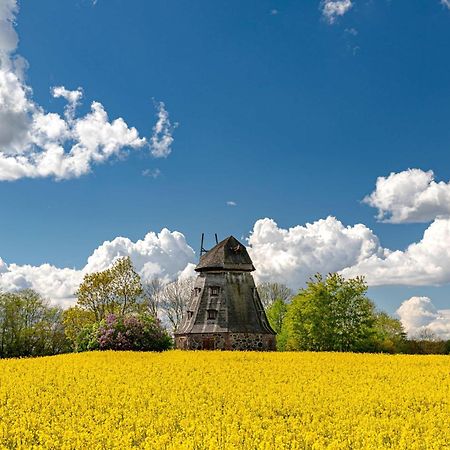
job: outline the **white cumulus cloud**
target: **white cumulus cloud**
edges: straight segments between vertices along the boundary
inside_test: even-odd
[[[8,54],[16,49],[18,42],[18,37],[14,27],[14,21],[17,10],[17,4],[16,0],[3,0],[0,4],[0,58],[8,60]]]
[[[425,231],[422,239],[411,244],[405,250],[392,250],[382,247],[377,237],[367,226],[360,224],[345,226],[333,216],[303,226],[299,225],[288,229],[281,228],[271,219],[261,219],[256,222],[249,239],[249,251],[256,268],[256,276],[259,281],[276,281],[284,283],[295,289],[303,286],[310,276],[317,272],[325,274],[329,272],[341,272],[345,277],[365,276],[369,286],[403,285],[412,286],[443,285],[450,282],[450,219],[443,218],[435,220]]]
[[[338,271],[355,265],[374,256],[383,257],[385,251],[381,247],[377,238],[369,228],[362,224],[347,227],[334,217],[329,217],[303,226],[299,225],[288,229],[279,228],[275,221],[269,218],[258,220],[255,224],[249,238],[249,252],[257,269],[256,276],[259,281],[278,281],[286,284],[294,289],[301,287],[310,276],[317,272],[325,273]]]
[[[255,276],[258,282],[271,281],[282,282],[294,289],[301,288],[314,273],[341,272],[345,277],[365,276],[369,286],[403,285],[414,286],[440,285],[450,283],[450,219],[438,219],[429,226],[421,240],[408,246],[405,250],[390,250],[382,247],[376,235],[364,224],[346,226],[333,216],[303,225],[299,225],[286,229],[279,227],[274,220],[268,218],[257,220],[248,240],[248,250],[256,268]],[[192,276],[196,260],[195,253],[180,232],[164,229],[159,233],[150,232],[143,239],[135,241],[125,237],[119,237],[105,242],[92,252],[82,270],[59,268],[46,264],[37,267],[8,263],[0,259],[0,289],[10,290],[31,287],[57,303],[68,304],[74,301],[73,295],[84,274],[106,269],[120,256],[130,256],[137,270],[145,280],[156,276],[168,281],[180,276]]]
[[[258,281],[275,281],[284,283],[294,289],[301,288],[314,273],[340,272],[346,277],[365,276],[369,286],[403,285],[414,286],[441,285],[450,283],[450,217],[437,217],[425,231],[421,239],[400,250],[391,250],[382,246],[377,236],[364,223],[347,226],[332,216],[314,222],[285,229],[269,218],[261,219],[256,221],[248,239],[248,249],[256,268],[255,276]],[[0,287],[7,290],[31,287],[60,303],[73,302],[73,294],[84,273],[106,269],[117,257],[129,255],[139,273],[145,280],[157,276],[167,281],[179,276],[187,276],[193,273],[195,254],[181,233],[164,229],[159,233],[150,232],[141,240],[135,242],[125,237],[118,237],[99,246],[88,259],[84,269],[58,268],[48,264],[37,267],[7,263],[0,259]],[[391,198],[389,205],[404,205],[414,192],[443,191],[438,197],[446,195],[447,184],[434,182],[432,173],[416,170],[402,172],[378,181],[377,188],[371,196],[371,201],[381,206],[381,198]],[[90,114],[97,117],[84,120],[74,120],[81,145],[90,148],[100,160],[118,149],[117,136],[124,125],[119,122],[108,123],[102,119],[106,113],[98,104]],[[46,115],[41,118],[40,129],[56,140],[67,132],[67,121]],[[72,105],[82,97],[76,92],[60,90],[60,95],[68,98]],[[106,129],[98,133],[93,133],[88,125],[93,121],[97,121]],[[383,203],[381,210],[400,211],[400,206],[394,208]],[[424,205],[424,200],[418,195],[415,205]],[[410,184],[411,177],[416,180],[412,189],[406,189]],[[396,213],[398,217],[405,217],[405,213]],[[387,188],[383,183],[391,183],[391,188]],[[406,187],[399,189],[404,183],[407,179]],[[410,192],[404,197],[403,192]]]
[[[157,115],[158,119],[153,129],[153,133],[150,140],[151,152],[154,157],[159,158],[166,158],[171,152],[171,146],[173,142],[173,132],[177,125],[171,123],[168,113],[163,102],[159,102],[156,106],[158,111]]]
[[[0,274],[1,274],[7,271],[8,269],[7,265],[6,264],[3,260],[4,259],[0,258]]]
[[[74,295],[83,277],[83,273],[78,270],[66,268],[58,268],[49,264],[45,264],[38,266],[12,264],[6,265],[2,273],[0,269],[0,290],[13,291],[30,288],[38,292],[46,298],[50,299],[55,304],[65,307],[70,306],[73,302]]]
[[[450,9],[450,0],[441,0],[441,4]]]
[[[15,15],[18,9],[16,0],[2,0],[0,7],[0,181],[33,178],[49,177],[59,180],[77,177],[89,173],[94,165],[102,163],[110,159],[125,156],[128,149],[139,149],[149,146],[154,157],[168,156],[173,141],[171,125],[163,103],[158,104],[158,120],[154,128],[154,133],[149,142],[133,127],[129,127],[122,117],[111,121],[101,102],[93,102],[89,113],[81,117],[76,116],[77,107],[80,103],[83,95],[82,89],[70,90],[62,86],[54,87],[51,92],[55,98],[63,98],[67,103],[63,117],[56,113],[48,113],[32,99],[32,89],[24,82],[23,75],[27,65],[26,61],[15,53],[19,39],[14,28]]]
[[[324,0],[321,5],[322,11],[323,16],[328,23],[332,24],[336,21],[338,17],[342,16],[348,12],[352,7],[353,5],[351,0]]]
[[[392,173],[386,177],[379,177],[376,182],[376,188],[372,193],[364,198],[364,202],[378,209],[377,218],[385,222],[396,223],[429,222],[440,216],[450,216],[450,183],[440,182],[435,182],[433,171],[425,171],[418,169],[409,169],[398,173]]]
[[[106,269],[116,258],[124,256],[130,256],[137,271],[145,278],[149,279],[156,276],[169,280],[184,270],[189,263],[194,261],[194,251],[187,243],[183,234],[176,231],[172,232],[165,228],[159,233],[149,232],[143,239],[133,242],[129,238],[121,237],[117,237],[111,241],[107,241],[97,248],[88,259],[86,266],[83,270],[86,272],[93,272]]]
[[[83,96],[83,92],[81,88],[76,89],[71,91],[62,86],[52,88],[52,94],[54,98],[63,98],[67,101],[67,105],[65,109],[65,114],[66,118],[69,122],[73,120],[75,116],[75,112],[80,103]]]
[[[150,232],[141,240],[133,241],[124,237],[118,237],[110,241],[106,241],[96,249],[88,259],[84,268],[80,270],[65,268],[58,268],[49,264],[44,264],[39,266],[7,264],[0,258],[0,290],[11,291],[27,288],[32,288],[56,304],[66,307],[74,303],[75,299],[74,295],[85,274],[103,270],[107,268],[119,257],[130,256],[134,266],[144,281],[157,276],[167,282],[177,277],[185,277],[193,274],[194,251],[187,243],[183,234],[164,229],[159,233]]]
[[[403,302],[397,311],[405,330],[411,338],[420,337],[421,333],[425,331],[431,332],[435,336],[440,339],[446,340],[450,339],[450,310],[437,310],[429,297],[412,297]]]
[[[372,255],[351,267],[346,268],[341,272],[346,276],[365,275],[369,284],[373,286],[390,285],[441,285],[450,282],[450,219],[436,219],[425,231],[423,237],[419,242],[410,244],[406,249],[393,251],[385,250],[382,255]]]

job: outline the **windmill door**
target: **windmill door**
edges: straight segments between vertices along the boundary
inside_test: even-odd
[[[203,338],[202,346],[204,350],[214,350],[215,346],[214,345],[214,338],[210,337],[206,338]]]

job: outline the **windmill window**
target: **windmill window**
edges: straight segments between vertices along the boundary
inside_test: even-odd
[[[218,296],[220,291],[220,287],[218,286],[211,286],[210,289],[210,295],[213,296]]]
[[[187,311],[188,320],[189,318],[190,320],[193,316],[193,311]]]
[[[207,319],[210,320],[215,320],[217,318],[218,312],[217,310],[213,309],[208,309],[207,312]]]
[[[196,296],[198,296],[200,294],[201,290],[201,288],[196,287],[195,289],[194,287],[195,295]]]

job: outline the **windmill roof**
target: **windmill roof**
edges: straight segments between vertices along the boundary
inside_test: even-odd
[[[232,236],[229,236],[200,257],[200,261],[195,270],[199,272],[211,270],[227,270],[231,271],[235,270],[240,271],[254,271],[255,269],[245,246]]]

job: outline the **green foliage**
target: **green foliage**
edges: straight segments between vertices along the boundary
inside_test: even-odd
[[[277,334],[277,349],[281,351],[285,349],[286,345],[286,333],[283,332],[283,325],[286,314],[288,310],[288,305],[286,301],[280,298],[272,302],[271,306],[266,310],[266,314],[270,324],[272,328]]]
[[[87,324],[81,328],[73,343],[73,350],[77,352],[90,351],[99,349],[98,336],[98,331],[102,322],[103,321]]]
[[[95,322],[95,315],[92,311],[80,308],[78,305],[67,309],[63,313],[63,321],[65,334],[71,344],[72,349],[76,352],[80,350],[79,346],[84,344],[88,331]]]
[[[130,257],[124,257],[116,260],[112,267],[103,271],[85,275],[82,283],[76,293],[77,297],[77,305],[84,310],[91,311],[97,322],[103,319],[109,314],[120,314],[122,315],[133,312],[139,309],[139,301],[143,293],[143,289],[139,275],[134,270]]]
[[[62,308],[50,306],[40,295],[29,289],[11,293],[0,293],[0,357],[36,356],[53,354],[66,352],[70,349],[69,344],[65,336],[62,321]]]
[[[438,338],[431,330],[424,328],[415,339],[411,339],[406,341],[405,348],[405,353],[416,354],[450,354],[450,341],[446,341]]]
[[[76,352],[96,349],[96,331],[98,327],[98,324],[95,320],[95,315],[92,311],[83,309],[78,306],[73,306],[64,311],[63,318],[64,329],[66,336],[70,342],[72,350]]]
[[[281,332],[283,322],[288,309],[288,305],[284,300],[280,299],[276,299],[268,309],[267,308],[266,314],[270,324],[273,330],[278,334]]]
[[[396,353],[405,351],[406,341],[406,334],[400,321],[391,317],[386,312],[378,312],[375,314],[374,333],[371,350],[375,352]]]
[[[346,280],[340,275],[335,273],[328,275],[325,279],[319,274],[309,281],[306,288],[302,290],[293,299],[287,312],[282,331],[286,334],[286,350],[337,351],[366,351],[370,346],[370,342],[374,334],[375,313],[373,303],[366,297],[367,285],[362,277]]]
[[[448,341],[445,341],[443,348],[443,353],[446,354],[450,354],[450,340],[446,340]]]
[[[155,285],[155,298],[150,299],[156,303],[149,307],[148,291],[145,296],[140,277],[135,271],[128,256],[117,260],[110,269],[86,275],[77,292],[77,305],[67,310],[64,315],[64,321],[67,337],[71,340],[73,351],[82,351],[102,349],[141,350],[164,350],[171,347],[172,343],[171,337],[161,326],[156,316],[160,293],[162,289],[162,284]]]
[[[127,257],[119,258],[113,265],[110,270],[112,279],[111,286],[112,295],[116,306],[118,310],[118,314],[123,315],[131,312],[137,309],[139,301],[143,293],[143,289],[140,276],[139,276],[133,267],[130,256]]]

